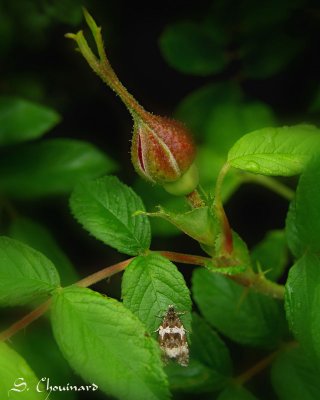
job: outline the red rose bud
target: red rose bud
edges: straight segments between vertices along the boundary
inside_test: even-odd
[[[91,30],[98,49],[99,59],[94,55],[81,31],[76,34],[67,34],[66,37],[76,40],[80,51],[94,71],[100,76],[103,81],[117,93],[133,117],[134,123],[134,128],[131,151],[132,161],[136,171],[144,178],[150,182],[160,184],[169,192],[176,195],[184,195],[193,191],[198,183],[198,176],[196,168],[193,164],[195,156],[195,146],[190,134],[182,124],[177,121],[167,118],[153,115],[145,110],[124,87],[113,70],[106,56],[101,35],[101,30],[85,9],[84,16]]]
[[[152,182],[163,184],[164,183],[177,181],[189,168],[194,160],[195,154],[195,147],[190,135],[181,123],[174,120],[146,113],[142,118],[140,116],[135,118],[134,130],[131,151],[133,165],[139,174],[146,179]]]

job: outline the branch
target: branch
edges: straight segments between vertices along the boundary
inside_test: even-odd
[[[131,258],[113,265],[105,268],[95,273],[94,273],[79,281],[74,285],[78,286],[83,287],[88,287],[104,279],[108,278],[117,273],[123,271],[134,258],[135,257]]]
[[[239,284],[253,289],[259,292],[277,299],[284,299],[284,286],[268,280],[262,275],[249,270],[243,273],[232,275],[226,275],[226,276]],[[12,325],[7,329],[0,333],[0,341],[6,340],[13,336],[13,335],[33,322],[46,312],[49,308],[51,302],[51,298],[34,310]],[[88,287],[113,275],[124,270],[134,258],[133,257],[98,271],[75,283],[76,286],[84,287]],[[204,266],[213,259],[212,258],[195,255],[166,251],[156,251],[171,261],[187,264]]]
[[[7,329],[0,333],[0,341],[4,341],[12,337],[16,333],[26,327],[45,313],[49,309],[51,302],[51,298],[45,302],[12,325]],[[134,258],[131,258],[103,269],[97,272],[92,274],[74,284],[77,286],[84,287],[88,287],[119,272],[125,269],[128,265]]]
[[[290,201],[294,198],[295,194],[294,190],[293,190],[287,186],[272,177],[261,175],[244,173],[242,177],[242,181],[245,183],[255,183],[265,187],[278,194],[288,201]]]
[[[234,281],[240,285],[250,288],[258,292],[271,297],[281,300],[283,300],[285,292],[284,286],[272,281],[266,279],[263,273],[256,273],[250,269],[242,273],[231,275],[224,275]],[[159,253],[170,260],[170,261],[194,265],[204,266],[210,262],[212,262],[212,258],[181,253],[164,251],[159,251]]]
[[[291,342],[283,344],[279,349],[278,349],[264,358],[234,379],[235,384],[242,385],[244,384],[253,378],[253,377],[261,372],[272,363],[273,360],[283,351],[289,348],[292,348],[298,346],[298,344],[295,340]]]
[[[18,321],[2,332],[0,334],[0,341],[4,341],[10,338],[16,333],[26,327],[41,316],[42,315],[48,310],[51,302],[51,298],[45,302]]]

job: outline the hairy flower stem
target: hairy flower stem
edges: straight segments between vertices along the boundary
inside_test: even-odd
[[[118,95],[129,111],[134,116],[135,114],[141,117],[145,116],[147,113],[144,109],[126,89],[122,84],[111,66],[104,49],[104,45],[101,33],[101,28],[97,26],[93,19],[86,9],[83,9],[84,16],[94,38],[97,48],[99,57],[97,58],[89,46],[84,36],[82,30],[75,34],[71,33],[67,33],[64,37],[74,40],[77,44],[80,52],[86,60],[94,72]]]
[[[205,203],[201,197],[200,194],[197,189],[194,189],[190,194],[186,195],[186,198],[192,208],[197,208],[206,206],[205,205]]]
[[[171,194],[179,196],[185,195],[193,191],[198,184],[199,179],[197,169],[194,163],[196,148],[191,135],[183,124],[173,119],[155,115],[145,110],[126,89],[118,78],[107,57],[104,47],[101,30],[88,12],[84,9],[84,16],[94,38],[98,54],[92,51],[82,31],[66,34],[65,36],[75,41],[80,52],[94,72],[118,95],[130,113],[133,119],[133,128],[131,146],[131,159],[136,172],[142,177],[151,183],[160,185]]]
[[[250,271],[234,275],[227,275],[227,277],[244,286],[249,287],[259,292],[277,299],[284,299],[284,287],[281,285],[265,279],[263,275],[254,273],[253,271]],[[7,329],[0,333],[0,342],[8,339],[18,332],[26,327],[46,312],[49,308],[51,302],[51,298],[34,310],[12,325]],[[133,257],[113,265],[100,270],[75,283],[76,286],[84,287],[88,287],[113,275],[124,270],[134,258]],[[213,259],[212,258],[181,253],[165,251],[156,251],[171,261],[186,264],[204,266]]]

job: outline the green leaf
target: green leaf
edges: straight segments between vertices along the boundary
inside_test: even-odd
[[[45,1],[42,5],[45,14],[54,19],[60,22],[70,25],[77,25],[81,22],[82,18],[82,12],[81,7],[82,3],[81,0],[66,0],[62,2],[58,0],[54,0],[49,3]]]
[[[320,267],[320,259],[318,255],[307,253],[300,258],[290,270],[286,284],[285,301],[286,312],[290,327],[294,335],[310,357],[316,360],[320,366],[320,316],[319,312],[320,302],[320,277],[319,273]]]
[[[186,285],[184,278],[175,265],[161,255],[153,253],[146,256],[136,257],[125,270],[122,282],[122,292],[123,304],[135,314],[145,325],[151,334],[159,327],[161,320],[160,316],[164,314],[170,304],[174,305],[177,311],[187,312],[181,316],[181,320],[187,330],[191,332],[191,302],[189,290]]]
[[[5,8],[3,3],[0,10],[0,54],[2,59],[6,59],[4,58],[7,57],[8,53],[10,50],[13,43],[14,33],[14,22],[12,18],[10,18],[9,14],[9,10],[5,11]],[[22,72],[20,69],[20,73]],[[8,76],[7,73],[6,76]]]
[[[39,251],[46,256],[53,262],[57,269],[61,278],[61,282],[66,286],[75,282],[79,279],[78,275],[74,267],[66,255],[62,250],[49,230],[44,226],[36,222],[26,218],[19,218],[14,219],[10,226],[9,235],[13,238],[25,243],[35,249]]]
[[[298,231],[296,220],[296,197],[290,203],[288,213],[287,212],[285,231],[288,246],[293,255],[298,258],[303,255],[305,248],[305,241],[300,239],[300,231],[301,225]],[[298,191],[299,184],[297,189]],[[301,212],[301,207],[300,210]]]
[[[197,396],[201,393],[209,393],[213,391],[217,390],[216,385],[217,376],[215,372],[201,363],[195,359],[191,359],[187,368],[183,368],[175,363],[170,363],[165,366],[165,371],[168,376],[169,383],[171,391],[181,393],[186,393],[188,394],[193,393],[197,395]]]
[[[14,148],[10,148],[2,151],[0,155],[0,191],[11,197],[24,198],[35,198],[43,196],[62,194],[70,192],[78,181],[87,178],[95,177],[103,173],[110,172],[115,169],[115,163],[89,143],[81,141],[68,139],[53,139],[25,145]]]
[[[221,392],[217,398],[217,400],[258,400],[254,395],[244,388],[240,386],[229,386],[229,387],[222,392]]]
[[[188,393],[186,394],[194,393],[198,395],[201,393],[209,393],[213,390],[213,386],[212,382],[216,377],[214,371],[202,364],[196,360],[190,360],[188,368],[181,368],[181,366],[175,363],[170,363],[164,367],[165,373],[168,375],[170,390],[174,392],[183,393]]]
[[[67,382],[71,385],[75,385],[79,384],[79,379],[71,369],[63,357],[53,337],[52,331],[50,326],[39,321],[41,323],[34,323],[28,327],[27,333],[23,331],[18,332],[13,338],[14,348],[29,362],[37,376],[43,377],[49,379],[49,383],[54,386],[58,384],[62,386],[67,386]],[[77,393],[72,391],[59,391],[50,393],[50,400],[76,400]],[[43,383],[46,384],[47,380]]]
[[[0,146],[12,144],[26,141],[40,137],[55,126],[60,120],[59,114],[53,110],[44,106],[16,97],[6,97],[2,96],[0,99]]]
[[[95,383],[104,392],[119,399],[130,400],[152,399],[157,400],[169,399],[169,395],[165,376],[161,366],[161,358],[159,346],[145,331],[144,325],[127,309],[121,303],[85,288],[70,287],[61,291],[54,296],[52,307],[52,325],[56,340],[63,354],[70,364],[86,381]]]
[[[191,130],[196,137],[201,137],[205,136],[208,120],[215,107],[222,103],[238,103],[243,97],[240,86],[229,82],[220,82],[218,83],[210,84],[202,87],[188,94],[179,104],[175,112],[176,119],[183,121]]]
[[[289,17],[293,10],[300,2],[300,0],[283,0],[280,2],[277,0],[268,0],[268,2],[261,2],[259,3],[254,0],[247,0],[238,5],[239,19],[241,26],[240,31],[246,34],[246,38],[252,37],[260,32],[269,33],[280,24],[284,24]]]
[[[312,126],[308,125],[297,125],[292,127],[270,128],[265,128],[247,134],[237,141],[228,153],[228,161],[232,166],[249,172],[267,175],[276,175],[289,176],[301,173],[313,154],[319,154],[320,150],[320,139],[319,130]]]
[[[298,257],[305,253],[306,250],[310,250],[318,253],[320,249],[319,239],[320,233],[320,212],[319,208],[320,196],[320,189],[318,184],[320,177],[320,161],[318,158],[314,157],[308,165],[306,169],[302,174],[299,181],[295,197],[290,206],[286,222],[286,234],[289,247],[294,255]]]
[[[42,384],[38,385],[39,380],[24,359],[16,352],[3,342],[0,342],[0,399],[27,400],[45,400],[48,394]]]
[[[320,390],[319,371],[305,355],[300,348],[295,348],[286,351],[279,355],[272,366],[271,375],[273,386],[278,396],[279,400],[291,400],[296,399],[313,400],[319,398]]]
[[[0,306],[8,306],[24,304],[41,297],[50,293],[59,286],[59,276],[53,264],[41,253],[18,241],[2,236],[0,239]]]
[[[281,305],[275,300],[261,294],[245,289],[231,280],[223,276],[208,271],[203,269],[196,269],[193,275],[192,284],[193,296],[202,314],[209,323],[234,341],[245,345],[266,347],[270,348],[276,346],[281,339],[283,331],[284,319],[281,311]]]
[[[203,318],[194,313],[192,317],[192,333],[191,356],[199,361],[203,364],[211,369],[215,375],[215,389],[220,388],[225,385],[227,381],[232,376],[232,363],[228,349],[217,333],[213,331]]]
[[[160,37],[160,47],[163,55],[169,65],[184,73],[204,76],[219,72],[224,69],[228,61],[219,37],[204,25],[188,21],[184,21],[173,24],[167,27]]]
[[[135,182],[133,186],[134,191],[141,197],[147,210],[154,210],[160,204],[167,209],[171,210],[172,212],[176,211],[189,210],[190,208],[184,196],[172,196],[159,185],[150,186],[150,183],[139,177]],[[156,218],[150,219],[152,235],[155,236],[174,236],[182,233],[176,227],[164,219]]]
[[[264,31],[262,35],[254,35],[248,40],[245,41],[240,50],[242,57],[244,72],[249,78],[258,79],[263,79],[271,76],[284,70],[287,65],[294,60],[303,49],[304,41],[301,37],[294,37],[281,31],[275,31],[270,33],[266,33]]]
[[[268,232],[262,241],[254,247],[251,253],[252,262],[255,269],[257,272],[260,267],[262,271],[266,271],[266,277],[272,280],[277,281],[283,274],[288,262],[288,251],[285,234],[283,230],[273,230]]]
[[[206,207],[200,207],[184,213],[174,213],[159,207],[159,212],[147,213],[143,213],[149,216],[154,217],[162,218],[168,221],[189,236],[201,243],[210,246],[214,246],[215,244],[216,236],[219,230],[219,224],[209,207],[205,206]]]
[[[276,125],[276,119],[274,114],[270,107],[261,102],[256,101],[254,102],[243,103],[237,102],[221,102],[214,107],[209,115],[206,127],[206,141],[217,153],[225,155],[235,142],[246,133],[268,126],[268,127]]]
[[[71,196],[70,201],[70,205],[72,212],[75,217],[93,236],[121,252],[131,255],[136,255],[144,252],[150,247],[151,236],[149,220],[145,215],[132,215],[138,210],[145,210],[141,200],[132,189],[119,181],[116,177],[107,176],[93,181],[83,182],[76,187]]]

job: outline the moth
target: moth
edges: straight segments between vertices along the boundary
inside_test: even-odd
[[[162,322],[156,332],[159,334],[158,339],[160,347],[163,353],[163,359],[167,362],[172,359],[182,366],[188,366],[189,360],[189,349],[186,336],[186,331],[179,317],[184,312],[176,312],[173,305],[169,305]]]

